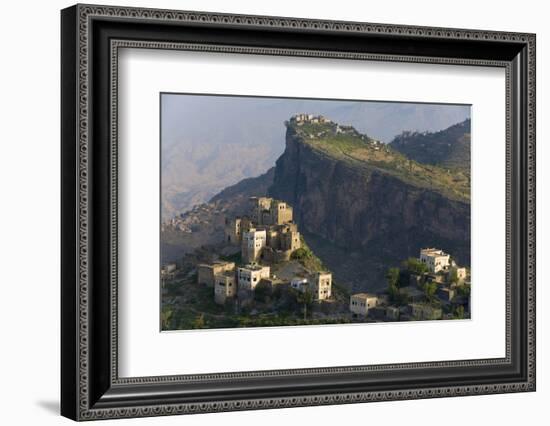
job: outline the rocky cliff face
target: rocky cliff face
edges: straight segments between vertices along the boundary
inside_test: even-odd
[[[303,232],[312,236],[308,241],[314,250],[322,255],[323,260],[329,268],[349,274],[342,266],[347,258],[356,258],[360,270],[355,275],[352,287],[365,290],[384,287],[384,271],[410,256],[417,256],[421,247],[435,246],[450,252],[460,264],[470,265],[470,203],[466,200],[452,200],[440,192],[415,185],[367,161],[357,164],[334,157],[316,149],[289,125],[286,137],[286,150],[276,163],[273,185],[269,189],[270,196],[287,201],[293,206],[295,218]],[[337,246],[333,250],[329,249],[331,245]]]

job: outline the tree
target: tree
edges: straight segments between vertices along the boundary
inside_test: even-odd
[[[458,285],[457,290],[458,294],[462,296],[469,297],[470,295],[470,289],[471,291],[470,285],[466,284],[464,284],[459,286]]]
[[[205,324],[204,314],[201,313],[201,314],[197,316],[193,322],[193,328],[195,329],[199,329],[204,328]]]
[[[299,291],[297,292],[297,296],[296,298],[298,302],[299,303],[303,305],[304,321],[307,319],[307,315],[308,307],[312,304],[313,300],[313,295],[309,289],[304,290],[306,291]]]
[[[399,303],[401,298],[400,291],[399,282],[400,272],[398,268],[389,268],[387,272],[386,277],[388,284],[388,292],[390,297],[393,302]]]
[[[457,270],[456,268],[452,268],[449,275],[449,282],[454,284],[458,283],[458,277]]]
[[[162,330],[167,330],[171,328],[170,326],[172,317],[173,316],[173,312],[172,308],[166,306],[162,308],[161,315],[161,324]]]
[[[426,265],[418,259],[411,257],[409,258],[408,258],[406,262],[407,268],[410,273],[413,273],[418,275],[422,275],[428,271],[427,265]]]
[[[399,281],[400,273],[399,268],[389,268],[386,275],[386,279],[388,280],[388,285],[389,287],[394,286],[398,288],[399,288]]]
[[[272,292],[271,290],[271,286],[268,284],[262,283],[260,283],[255,287],[254,292],[254,299],[259,302],[263,303],[267,303],[268,302]]]
[[[434,299],[435,294],[437,290],[437,284],[433,282],[429,282],[424,285],[424,291],[426,299],[431,303]]]
[[[312,258],[312,252],[306,247],[300,247],[292,252],[291,257],[292,260],[297,260],[301,262],[302,263],[306,260]]]

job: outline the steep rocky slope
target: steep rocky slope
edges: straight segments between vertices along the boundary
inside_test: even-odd
[[[354,289],[371,289],[384,287],[384,271],[408,256],[417,256],[421,247],[436,246],[448,250],[461,264],[470,265],[470,224],[469,177],[462,173],[452,174],[438,166],[428,166],[409,159],[386,145],[377,142],[349,127],[341,127],[335,124],[297,126],[291,120],[287,128],[285,153],[277,160],[273,184],[268,192],[271,196],[287,201],[294,207],[295,218],[306,235],[310,234],[309,243],[329,267],[347,278]]]

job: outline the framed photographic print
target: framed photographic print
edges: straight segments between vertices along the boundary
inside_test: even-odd
[[[62,415],[77,420],[132,417],[528,391],[535,391],[535,38],[533,34],[84,5],[76,5],[61,12],[62,40]]]

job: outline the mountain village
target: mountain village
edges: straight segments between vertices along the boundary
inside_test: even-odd
[[[296,263],[290,263],[291,259],[302,247],[302,242],[298,227],[293,221],[293,211],[291,206],[284,202],[265,197],[251,197],[250,202],[250,215],[226,219],[224,237],[225,243],[240,246],[241,265],[228,261],[220,261],[210,264],[198,264],[197,269],[198,283],[213,288],[213,296],[216,303],[225,304],[232,299],[241,304],[251,299],[257,286],[268,286],[272,289],[279,286],[288,286],[301,293],[310,292],[315,302],[331,299],[332,275],[329,271],[312,271]]]
[[[193,253],[187,253],[181,262],[164,264],[161,269],[161,277],[163,296],[163,328],[167,329],[280,325],[327,324],[353,322],[380,322],[470,318],[470,270],[456,262],[451,253],[435,247],[418,247],[417,257],[404,258],[399,266],[380,265],[381,272],[388,268],[385,276],[386,282],[379,282],[376,291],[364,291],[365,285],[334,281],[333,274],[308,246],[294,219],[293,206],[284,201],[264,196],[254,196],[242,199],[245,214],[235,215],[216,204],[202,204],[162,225],[161,232],[169,230],[191,237],[203,245]],[[327,140],[334,144],[355,144],[386,161],[385,153],[396,161],[402,159],[383,143],[360,133],[351,126],[340,125],[320,115],[296,114],[285,124],[307,140]],[[412,163],[403,160],[409,169]],[[211,237],[207,243],[205,235]]]
[[[251,197],[249,201],[249,215],[225,218],[224,236],[220,246],[233,251],[232,259],[225,259],[221,256],[207,263],[202,262],[195,265],[196,284],[202,287],[216,305],[228,308],[231,314],[255,305],[258,292],[273,294],[282,291],[292,294],[296,301],[304,305],[304,320],[308,303],[310,313],[323,323],[323,319],[329,322],[373,322],[469,318],[469,273],[467,269],[456,264],[451,255],[438,248],[421,248],[418,258],[410,258],[399,268],[390,268],[387,275],[388,287],[381,291],[350,293],[339,287],[340,297],[336,297],[332,273],[317,262],[313,268],[302,259],[312,254],[307,247],[293,218],[293,209],[288,203],[268,197]],[[162,266],[161,277],[163,283],[173,281],[178,274],[179,267],[175,262]],[[333,308],[322,313],[319,307],[323,304]]]

